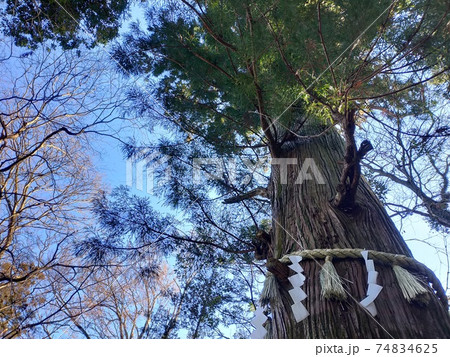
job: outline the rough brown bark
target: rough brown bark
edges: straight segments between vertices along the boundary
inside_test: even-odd
[[[359,182],[356,198],[356,208],[350,212],[344,212],[334,207],[332,203],[342,170],[341,162],[344,156],[344,147],[341,137],[334,131],[321,136],[300,141],[283,146],[282,158],[298,159],[299,165],[289,165],[286,184],[281,184],[279,166],[273,165],[269,191],[272,203],[273,224],[272,231],[272,246],[275,259],[294,251],[304,249],[331,248],[363,248],[411,256],[409,249],[385,210],[364,179]],[[349,259],[333,262],[350,296],[343,302],[321,299],[320,294],[319,272],[324,261],[304,260],[301,264],[305,270],[306,281],[303,290],[309,295],[303,303],[311,315],[299,323],[294,322],[290,306],[292,302],[288,292],[292,287],[289,282],[279,280],[278,284],[281,301],[272,301],[272,319],[269,330],[272,338],[450,338],[450,324],[448,312],[433,293],[428,306],[421,306],[416,303],[408,303],[403,297],[391,268],[374,263],[379,274],[378,282],[384,288],[375,301],[379,314],[373,318],[358,302],[366,297],[367,275],[363,259]],[[305,158],[313,158],[325,180],[325,184],[319,184],[313,180],[307,180],[300,184],[295,183]]]

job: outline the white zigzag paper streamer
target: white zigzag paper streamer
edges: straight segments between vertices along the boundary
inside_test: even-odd
[[[256,304],[255,316],[254,317],[251,321],[252,324],[255,328],[250,337],[250,338],[255,339],[263,339],[265,336],[267,331],[266,330],[263,326],[263,325],[267,319],[267,317],[264,313],[264,309],[258,304]]]
[[[383,287],[377,284],[376,283],[378,273],[375,269],[373,260],[368,259],[368,251],[364,250],[361,253],[365,261],[366,267],[368,274],[368,282],[367,297],[360,302],[362,306],[364,306],[373,316],[377,316],[377,310],[374,301],[377,297],[381,291]]]
[[[296,274],[288,278],[294,289],[289,290],[289,294],[294,302],[292,309],[296,322],[299,322],[309,316],[309,313],[301,302],[307,297],[306,293],[300,288],[302,287],[306,278],[302,273],[303,269],[299,264],[302,259],[302,256],[288,256],[292,264],[288,267],[297,273]]]

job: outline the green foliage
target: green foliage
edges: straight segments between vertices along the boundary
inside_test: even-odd
[[[77,0],[45,0],[41,1],[25,0],[18,1],[10,0],[3,0],[0,12],[2,19],[1,24],[3,33],[14,38],[16,45],[34,48],[46,40],[54,40],[65,49],[72,49],[84,44],[90,47],[100,44],[105,44],[117,36],[123,17],[128,9],[130,0],[114,0],[110,1],[102,0],[93,1]]]
[[[127,73],[140,74],[150,73],[159,79],[154,93],[162,102],[166,110],[182,124],[177,128],[203,137],[222,151],[236,152],[239,144],[258,141],[265,121],[275,141],[281,141],[286,130],[296,132],[307,114],[309,120],[318,119],[326,123],[330,122],[332,112],[341,112],[344,103],[355,101],[360,106],[364,99],[385,95],[400,88],[413,85],[421,79],[439,73],[448,65],[448,34],[445,28],[447,6],[444,1],[391,2],[387,0],[371,1],[322,1],[319,8],[317,1],[246,1],[206,1],[169,3],[148,13],[146,30],[135,23],[132,31],[115,50],[115,55]],[[303,109],[299,112],[289,107],[293,104]]]
[[[158,275],[159,266],[148,265],[148,260],[162,261],[166,259],[174,261],[176,286],[179,288],[169,292],[172,302],[170,306],[162,306],[154,315],[159,322],[152,325],[149,335],[157,338],[163,336],[165,327],[168,323],[168,319],[174,319],[170,337],[175,337],[175,331],[185,330],[191,338],[217,337],[224,326],[236,325],[248,322],[248,312],[242,306],[248,305],[249,299],[245,294],[247,287],[242,278],[243,272],[236,268],[238,263],[235,255],[217,249],[217,245],[224,243],[224,234],[213,230],[200,222],[201,217],[193,212],[192,217],[196,224],[195,230],[189,235],[173,226],[173,220],[154,211],[151,207],[148,199],[130,195],[127,189],[122,187],[114,190],[110,197],[102,195],[94,202],[94,211],[99,221],[99,227],[87,236],[84,241],[79,242],[78,254],[91,262],[105,263],[118,257],[136,266],[144,264],[141,270],[142,278],[146,280]],[[228,245],[227,249],[240,248],[236,243]],[[180,312],[174,317],[171,311],[178,308]]]

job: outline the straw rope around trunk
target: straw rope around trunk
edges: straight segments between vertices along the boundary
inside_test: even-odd
[[[382,252],[372,250],[368,250],[369,254],[369,258],[374,260],[378,263],[392,267],[396,265],[406,269],[418,272],[426,276],[432,287],[435,291],[437,296],[445,307],[448,308],[448,299],[444,290],[440,282],[432,271],[427,267],[413,258],[402,255]],[[295,255],[300,256],[304,259],[310,259],[314,260],[323,259],[330,257],[334,259],[363,259],[361,253],[365,249],[356,249],[347,248],[343,249],[320,249],[296,251],[282,257],[279,261],[284,264],[290,263],[289,256]]]

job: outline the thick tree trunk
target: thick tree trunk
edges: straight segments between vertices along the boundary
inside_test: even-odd
[[[357,208],[350,213],[345,213],[332,206],[342,168],[339,163],[343,159],[344,151],[342,139],[335,131],[330,133],[284,146],[282,158],[298,159],[298,165],[289,165],[286,182],[282,183],[281,165],[273,165],[271,183],[269,189],[272,205],[273,222],[271,247],[275,259],[297,250],[325,248],[361,248],[411,256],[409,249],[381,204],[363,178],[359,184],[356,200]],[[296,324],[291,311],[292,301],[287,291],[292,288],[289,282],[277,281],[281,301],[273,302],[269,337],[278,338],[439,338],[450,337],[450,324],[448,312],[437,297],[431,292],[431,300],[427,306],[407,302],[401,292],[392,269],[375,263],[376,269],[379,273],[378,284],[384,288],[375,301],[378,313],[375,318],[358,303],[366,297],[367,274],[363,259],[345,259],[332,261],[349,295],[346,300],[341,302],[324,299],[320,296],[321,292],[319,275],[323,261],[303,260],[301,264],[305,271],[306,281],[302,288],[308,297],[302,302],[311,316]],[[302,184],[296,183],[300,168],[307,158],[313,159],[326,183],[320,184],[315,180],[305,180]]]

